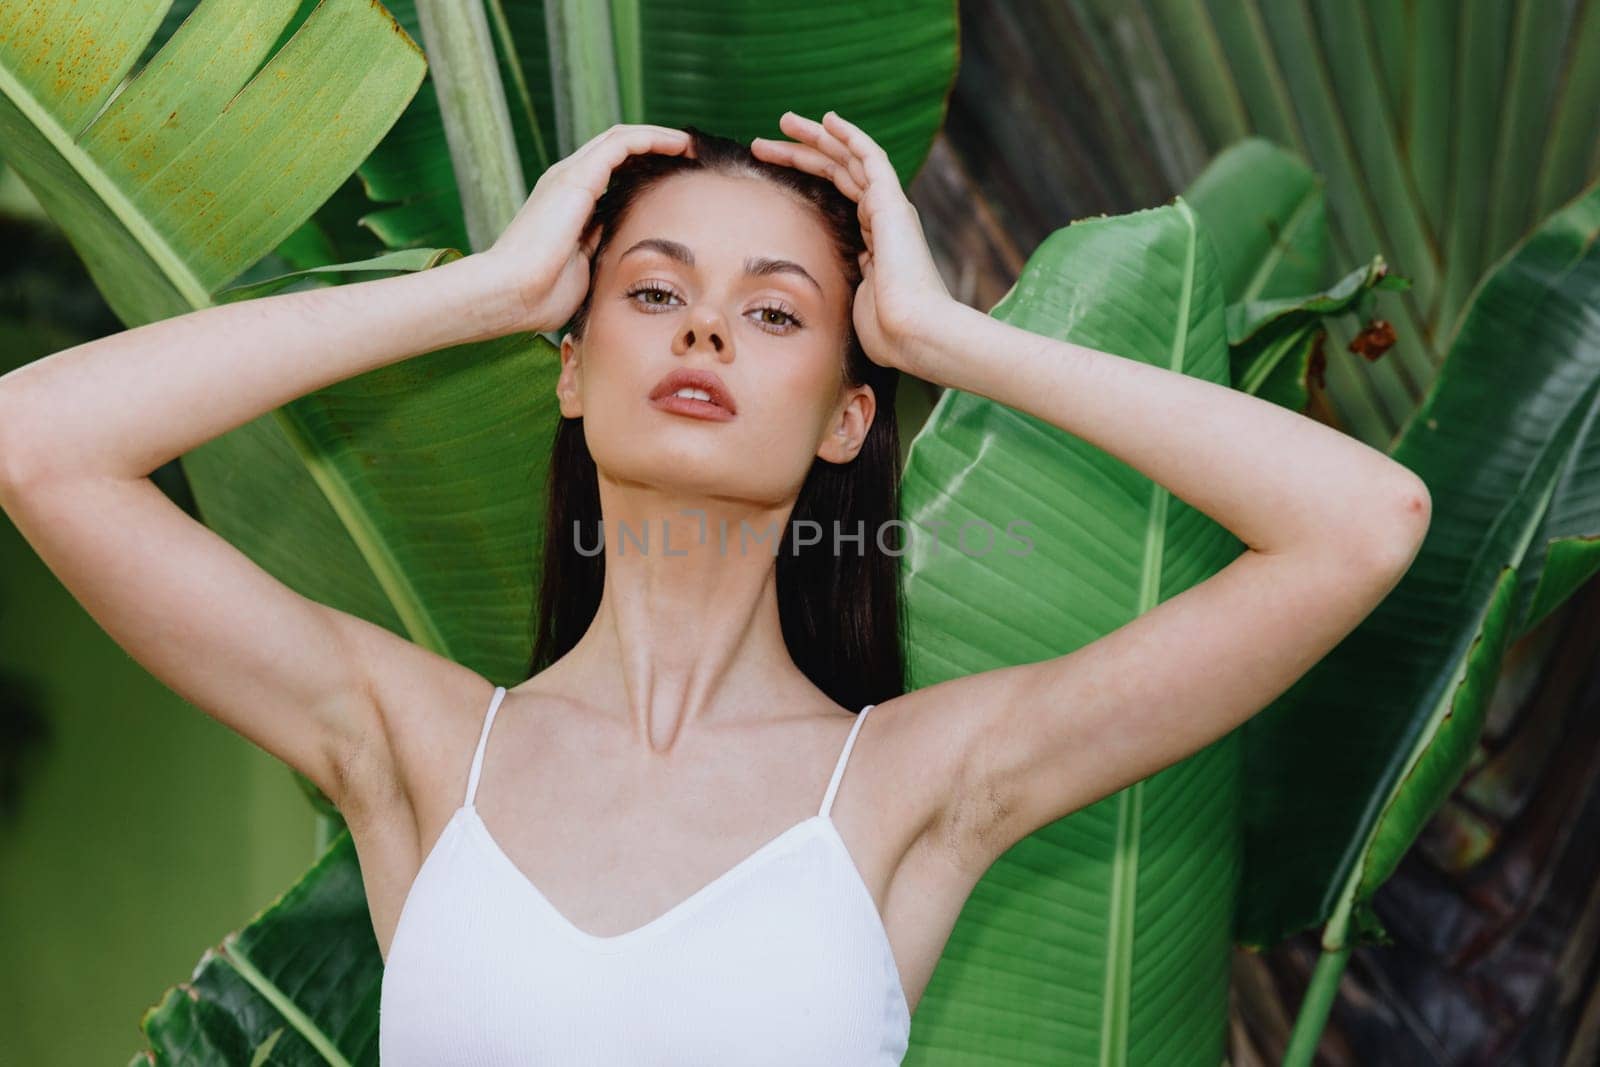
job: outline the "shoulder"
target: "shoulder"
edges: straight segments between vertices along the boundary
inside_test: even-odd
[[[443,808],[455,808],[464,792],[472,753],[496,685],[475,671],[409,641],[385,643],[365,664],[372,713],[368,736],[347,756],[341,777],[344,787],[339,807],[348,821],[406,822],[418,827],[436,822]]]
[[[902,855],[920,855],[926,863],[944,864],[965,873],[980,872],[992,862],[983,840],[985,827],[994,816],[976,808],[967,785],[970,774],[974,719],[964,713],[949,691],[936,686],[893,697],[874,706],[862,726],[850,761],[873,793],[869,807],[890,813]]]

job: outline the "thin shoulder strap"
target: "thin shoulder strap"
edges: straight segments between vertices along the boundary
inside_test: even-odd
[[[835,767],[818,814],[822,816],[828,816],[846,764],[858,733],[868,713],[875,705],[870,703],[860,711],[849,733]]]
[[[489,705],[471,766],[466,793],[463,805],[470,808],[475,804],[475,794],[481,771],[482,764],[487,742],[497,710],[507,690],[502,686],[497,686]]]

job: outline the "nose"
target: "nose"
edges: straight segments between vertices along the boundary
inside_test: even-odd
[[[721,314],[711,307],[702,304],[693,311],[673,342],[675,354],[682,355],[690,351],[698,344],[707,344],[717,356],[724,357],[731,351],[726,325]]]

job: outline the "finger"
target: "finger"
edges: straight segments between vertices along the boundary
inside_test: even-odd
[[[811,146],[799,146],[800,152],[813,151],[821,153],[823,148],[829,148],[831,153],[823,153],[837,168],[844,159],[851,164],[852,180],[857,188],[852,189],[835,180],[858,204],[858,218],[862,234],[869,248],[873,245],[872,217],[882,198],[873,194],[869,185],[862,181],[864,161],[858,157],[844,144],[818,124],[789,110],[780,120],[780,124],[793,136],[814,141]],[[896,178],[886,202],[892,204],[895,197],[904,198]],[[818,169],[814,166],[806,169],[832,177],[838,174],[838,170]],[[791,143],[757,139],[768,145],[788,145]],[[817,157],[809,157],[814,164]]]
[[[840,139],[836,137],[821,124],[791,111],[780,119],[780,127],[791,136],[812,145],[847,168],[859,187],[865,188],[869,182],[869,176],[861,161]]]
[[[823,117],[823,127],[849,149],[862,162],[866,177],[871,181],[881,181],[899,188],[900,182],[891,162],[882,147],[861,129],[830,110]]]
[[[687,154],[693,139],[684,131],[658,126],[617,124],[593,138],[559,163],[569,169],[577,183],[597,198],[609,184],[612,171],[630,155],[656,153],[674,155]]]
[[[607,129],[581,146],[563,161],[588,171],[597,165],[613,168],[629,155],[655,152],[665,154],[686,154],[692,143],[690,136],[684,131],[659,126],[618,124]]]
[[[824,125],[867,170],[867,193],[860,199],[858,213],[864,234],[870,231],[873,217],[878,211],[899,212],[915,215],[915,208],[910,202],[886,153],[881,146],[857,126],[830,110],[824,114]]]
[[[830,180],[850,199],[858,201],[864,193],[844,166],[816,149],[806,145],[756,138],[751,144],[752,152],[762,159],[808,172]]]
[[[629,154],[652,152],[659,152],[667,154],[682,154],[692,145],[692,138],[684,131],[659,126],[618,124],[612,127],[590,142],[598,154],[618,160]]]
[[[789,111],[780,117],[780,128],[791,137],[810,144],[847,168],[859,187],[865,188],[869,182],[869,175],[862,162],[844,143],[825,128],[822,124]]]
[[[647,135],[657,135],[686,143],[690,140],[690,135],[685,130],[654,124],[639,124],[617,123],[602,131],[586,142],[586,146],[601,143],[609,139],[632,138],[642,134]]]

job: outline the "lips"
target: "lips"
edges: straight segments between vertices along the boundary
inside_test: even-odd
[[[737,410],[731,395],[721,379],[712,372],[702,370],[678,369],[664,376],[650,392],[649,399],[654,401],[669,397],[680,389],[691,388],[703,390],[711,396],[711,403],[723,409],[731,416]]]

